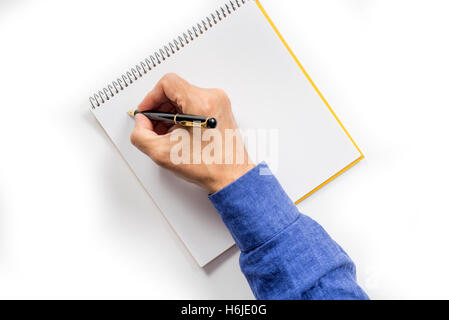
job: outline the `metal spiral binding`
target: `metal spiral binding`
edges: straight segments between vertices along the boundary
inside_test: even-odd
[[[233,12],[251,0],[229,0],[227,3],[220,7],[200,22],[193,26],[181,35],[149,56],[125,73],[89,98],[93,110],[110,99],[157,66],[187,45],[196,38],[213,27]]]

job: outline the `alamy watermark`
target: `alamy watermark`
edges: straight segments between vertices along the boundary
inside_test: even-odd
[[[172,163],[176,165],[183,164],[225,164],[229,165],[236,164],[244,164],[249,161],[248,156],[254,164],[264,161],[269,165],[272,173],[276,173],[279,165],[279,129],[247,129],[243,130],[235,129],[225,129],[224,134],[219,130],[211,129],[203,130],[197,126],[189,130],[182,128],[174,130],[169,138],[172,144],[170,152],[170,159]],[[271,174],[267,168],[262,168],[260,174]]]

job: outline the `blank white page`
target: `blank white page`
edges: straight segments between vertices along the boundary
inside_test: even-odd
[[[199,265],[203,266],[234,244],[233,240],[207,197],[207,193],[196,186],[181,180],[166,170],[160,168],[131,144],[129,138],[135,121],[125,113],[136,107],[147,93],[165,73],[174,72],[197,86],[223,88],[229,95],[237,122],[242,129],[277,129],[279,136],[279,154],[276,175],[292,201],[296,201],[361,157],[360,153],[306,77],[255,3],[251,0],[240,8],[125,89],[93,111],[95,115],[140,181]],[[275,113],[282,115],[282,122],[272,118]],[[252,159],[257,159],[258,155],[251,154]]]

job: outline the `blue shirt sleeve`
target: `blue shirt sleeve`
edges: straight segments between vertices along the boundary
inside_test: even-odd
[[[299,212],[297,208],[284,191],[275,177],[269,170],[265,163],[261,163],[236,181],[209,197],[231,233],[241,251],[240,264],[242,271],[245,275],[254,294],[257,299],[369,299],[356,282],[355,265],[338,244],[334,242],[322,227],[315,221]]]

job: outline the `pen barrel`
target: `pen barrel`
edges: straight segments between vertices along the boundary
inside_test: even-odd
[[[158,121],[162,121],[168,123],[175,123],[175,118],[176,114],[165,113],[155,112],[142,112],[146,117],[152,120]]]
[[[144,115],[148,118],[155,121],[161,121],[166,123],[179,124],[183,126],[201,126],[207,128],[214,128],[217,126],[217,122],[215,118],[194,115],[184,114],[177,114],[157,112],[142,112],[136,111],[135,114],[140,113]]]
[[[170,123],[179,123],[184,121],[193,122],[201,122],[201,123],[207,120],[207,117],[193,115],[183,114],[159,113],[161,112],[139,112],[137,113],[141,113],[147,117],[152,120],[158,121],[162,121]]]

